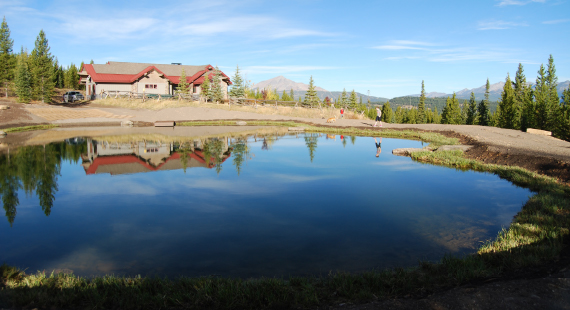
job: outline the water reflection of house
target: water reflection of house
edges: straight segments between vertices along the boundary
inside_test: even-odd
[[[202,141],[196,140],[188,143],[184,149],[180,148],[179,144],[143,141],[124,143],[101,141],[91,139],[87,139],[87,154],[82,154],[83,164],[86,174],[95,174],[108,173],[112,175],[129,174],[145,172],[168,170],[172,170],[201,167],[210,169],[216,166],[216,154],[206,155],[203,149]],[[218,162],[223,163],[231,154],[226,139],[219,139],[221,146]]]

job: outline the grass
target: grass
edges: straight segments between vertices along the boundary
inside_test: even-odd
[[[442,289],[453,287],[478,279],[497,277],[520,268],[535,266],[555,259],[561,252],[570,227],[570,188],[549,177],[539,175],[521,168],[487,164],[465,158],[461,151],[426,152],[412,153],[415,161],[463,169],[471,169],[495,174],[520,186],[526,187],[536,192],[517,215],[510,226],[499,233],[496,238],[483,244],[475,254],[462,257],[445,256],[438,263],[420,262],[417,267],[374,270],[362,273],[337,272],[321,277],[266,278],[248,279],[212,277],[167,279],[162,278],[120,277],[112,276],[84,278],[68,274],[46,274],[41,272],[26,274],[15,268],[4,265],[0,267],[1,282],[0,299],[11,302],[8,306],[33,308],[148,309],[168,308],[181,309],[270,309],[313,308],[346,302],[355,303],[407,296],[424,296]],[[458,141],[432,134],[410,132],[372,131],[372,135],[406,137],[447,144]],[[369,134],[368,130],[338,129],[338,134]],[[334,128],[308,127],[308,130],[335,132]]]
[[[325,108],[321,109],[317,108],[308,108],[298,107],[298,108],[282,106],[275,107],[270,105],[254,107],[250,105],[234,105],[210,103],[201,103],[194,101],[163,100],[159,101],[155,100],[148,100],[144,102],[140,99],[110,98],[93,100],[92,103],[113,107],[117,107],[135,109],[140,109],[159,110],[167,108],[188,107],[204,107],[232,111],[248,112],[267,115],[279,115],[306,118],[330,118],[336,115],[340,119],[340,109]],[[344,118],[353,119],[369,119],[365,116],[362,116],[351,111],[345,111]]]
[[[54,128],[59,126],[57,125],[51,124],[49,125],[35,125],[31,126],[15,127],[3,129],[3,131],[8,132],[6,133],[13,132],[20,132],[38,130],[44,130]]]

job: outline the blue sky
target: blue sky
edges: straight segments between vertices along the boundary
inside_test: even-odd
[[[547,63],[549,55],[553,55],[560,83],[570,79],[570,66],[568,37],[570,26],[570,3],[566,0],[395,1],[327,1],[311,0],[269,1],[236,1],[214,0],[164,2],[152,1],[50,1],[0,0],[0,14],[6,17],[16,53],[23,46],[31,51],[39,31],[43,29],[47,36],[52,53],[63,64],[86,62],[104,63],[110,61],[161,63],[181,62],[188,65],[217,64],[226,74],[233,76],[237,64],[253,84],[280,75],[298,82],[308,83],[312,75],[316,85],[332,91],[346,89],[388,98],[419,93],[424,79],[426,91],[450,92],[482,86],[488,77],[491,83],[505,80],[507,73],[515,74],[518,64],[522,62],[528,80],[534,82],[540,63]]]

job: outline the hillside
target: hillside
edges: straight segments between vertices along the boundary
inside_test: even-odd
[[[485,89],[485,84],[477,88],[469,89],[465,88],[456,92],[456,97],[460,99],[469,99],[472,91],[478,101],[479,101],[484,99]],[[490,84],[489,99],[492,101],[497,101],[501,97],[501,93],[503,89],[505,82],[501,81],[501,82]],[[447,94],[439,92],[431,92],[425,95],[427,98],[448,97],[452,97],[452,94]],[[559,97],[565,89],[569,88],[570,81],[565,81],[558,84],[557,89]],[[419,97],[421,94],[415,94],[411,97]]]
[[[276,90],[281,94],[284,90],[288,93],[292,88],[296,100],[299,96],[303,99],[308,88],[308,84],[293,81],[282,76],[279,76],[274,78],[253,84],[251,88],[256,90],[260,90],[268,88]],[[322,101],[327,97],[337,100],[341,95],[343,91],[329,91],[317,86],[316,85],[317,95]],[[369,97],[371,102],[382,103],[388,101],[387,98],[371,96]],[[357,96],[362,98],[363,102],[366,103],[368,96],[357,92]],[[350,95],[349,90],[346,94]]]

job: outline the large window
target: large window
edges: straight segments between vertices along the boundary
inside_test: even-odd
[[[157,84],[145,84],[145,89],[157,89]]]

